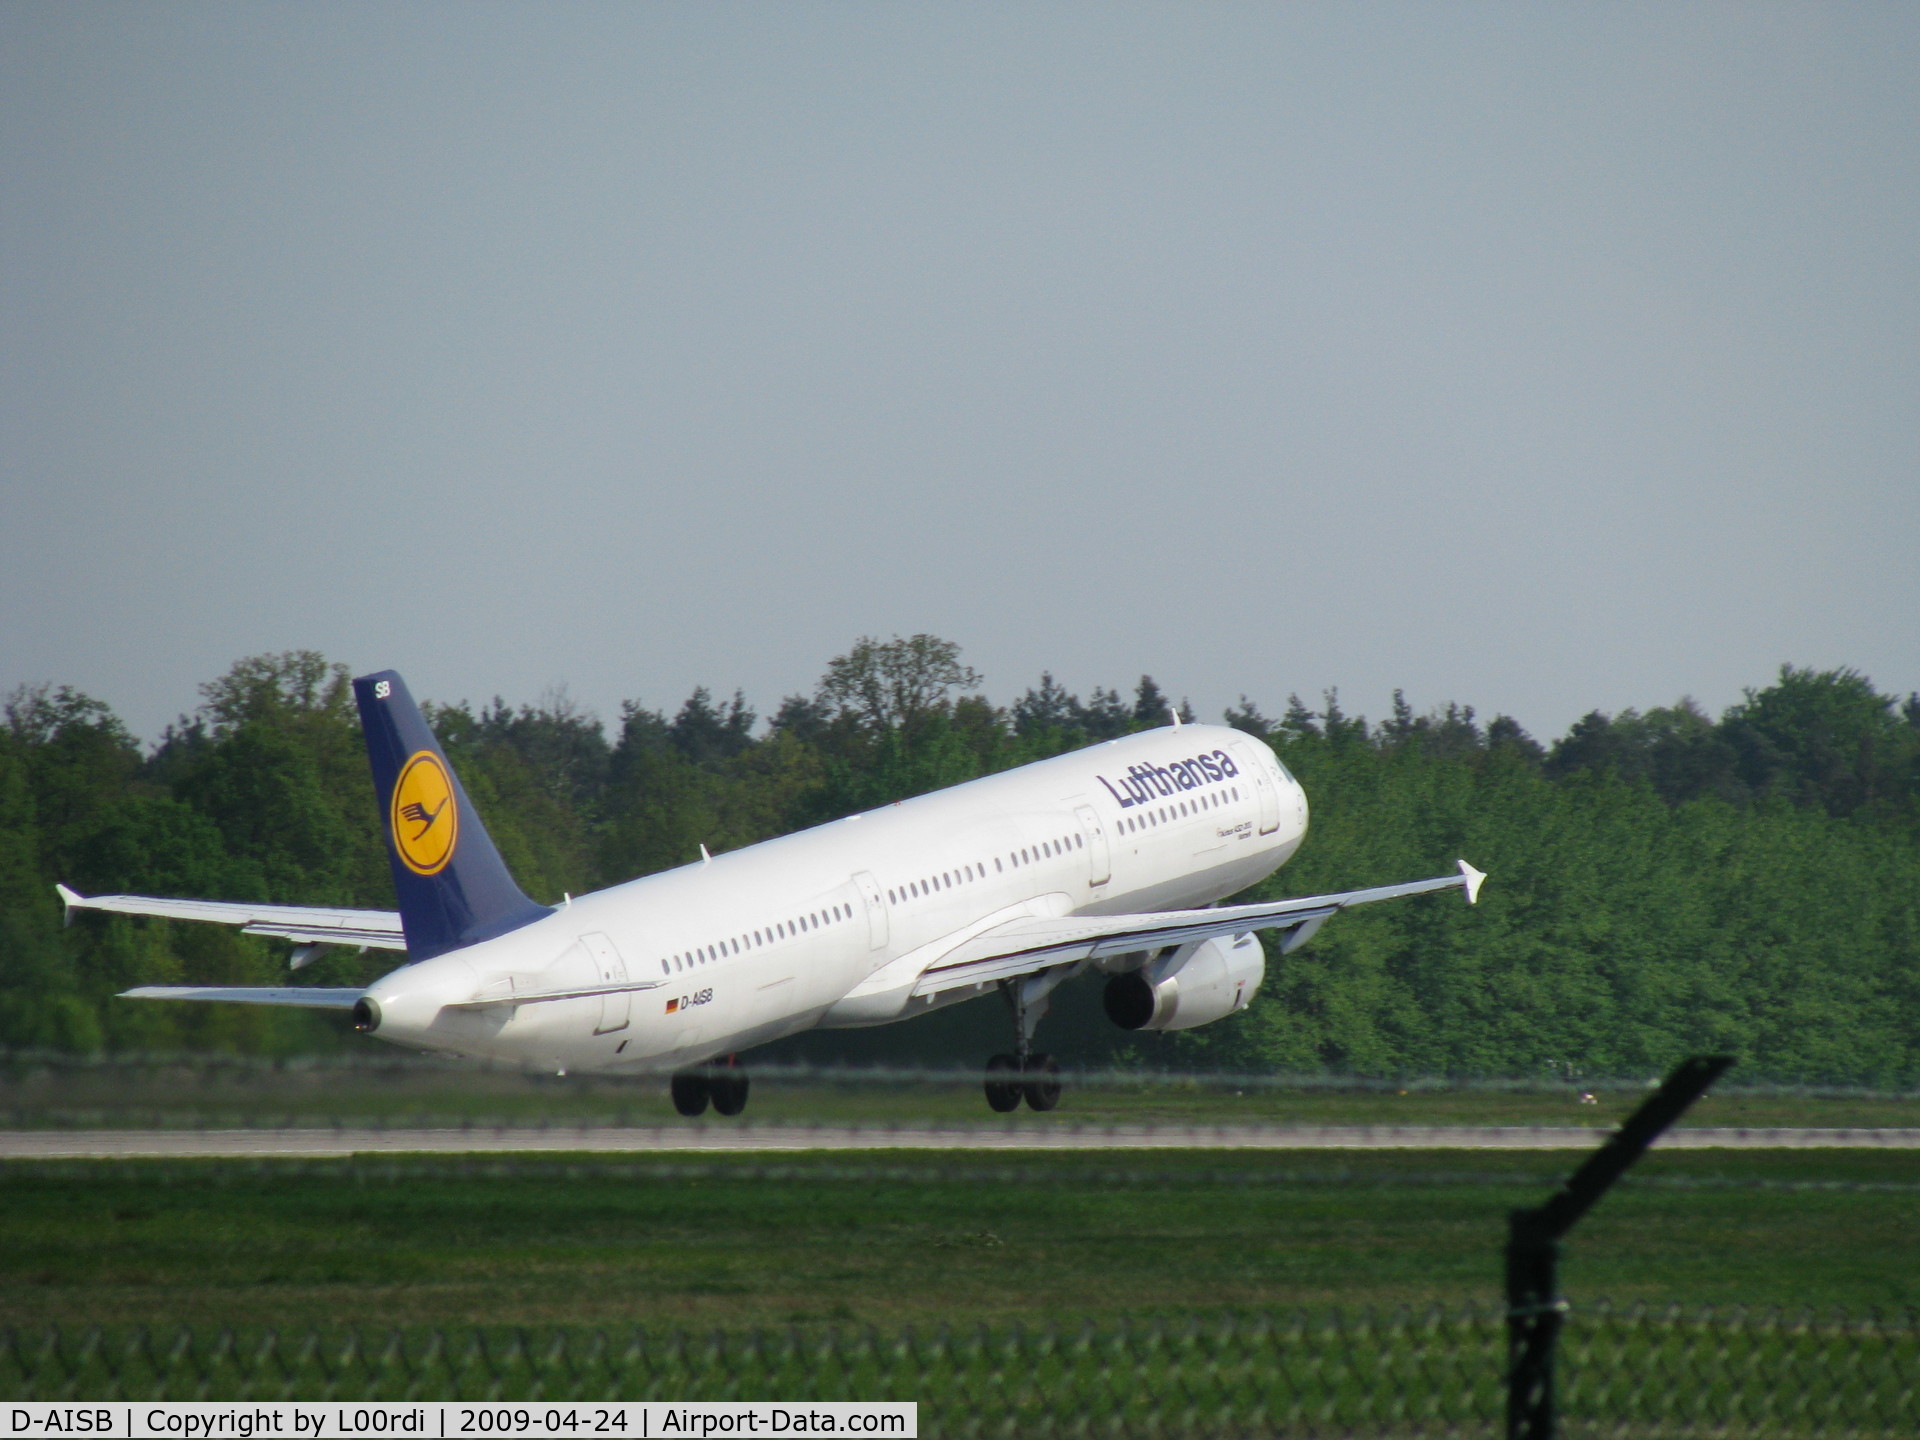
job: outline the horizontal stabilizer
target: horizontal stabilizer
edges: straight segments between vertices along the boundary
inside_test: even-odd
[[[350,1010],[366,992],[359,988],[287,987],[228,987],[142,986],[121,993],[121,998],[232,1002],[283,1006]]]
[[[406,947],[399,914],[395,912],[334,907],[307,907],[125,895],[83,896],[62,884],[55,887],[69,917],[75,910],[83,910],[235,925],[244,933],[286,939],[301,944],[327,944],[404,951]]]
[[[511,1006],[641,992],[660,988],[669,982],[662,980],[624,982],[546,990],[502,991],[449,1004],[446,1008],[458,1010],[479,1009],[497,1006]]]

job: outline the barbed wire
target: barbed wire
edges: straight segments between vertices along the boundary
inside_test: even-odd
[[[1504,1396],[1505,1322],[1498,1306],[1271,1312],[1216,1317],[922,1328],[803,1326],[733,1331],[561,1328],[13,1327],[0,1331],[0,1398],[15,1400],[840,1400],[917,1400],[925,1436],[1484,1435],[1496,1432]],[[1602,1301],[1574,1307],[1565,1324],[1561,1369],[1561,1431],[1569,1435],[1910,1436],[1920,1430],[1920,1312],[1615,1306]]]

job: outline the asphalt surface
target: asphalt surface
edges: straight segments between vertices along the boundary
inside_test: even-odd
[[[1565,1127],[1310,1127],[1250,1126],[1208,1128],[1045,1125],[886,1127],[806,1126],[725,1122],[662,1127],[376,1128],[0,1131],[0,1159],[167,1158],[562,1152],[616,1154],[908,1149],[979,1150],[1066,1149],[1138,1150],[1163,1148],[1329,1150],[1457,1149],[1542,1150],[1590,1149],[1607,1137],[1606,1129]],[[1920,1129],[1745,1129],[1694,1127],[1669,1132],[1659,1143],[1672,1148],[1799,1149],[1822,1148],[1920,1149]]]

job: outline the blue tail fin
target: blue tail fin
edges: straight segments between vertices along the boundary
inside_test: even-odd
[[[410,959],[419,961],[504,934],[552,913],[529,899],[515,883],[400,676],[388,670],[353,681]]]

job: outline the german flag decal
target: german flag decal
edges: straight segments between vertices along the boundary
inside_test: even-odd
[[[666,1001],[665,1008],[665,1013],[670,1014],[675,1013],[679,1007],[679,1000],[676,998],[671,998]]]

